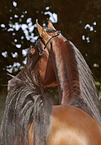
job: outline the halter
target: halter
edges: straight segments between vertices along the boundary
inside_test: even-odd
[[[47,42],[44,47],[43,51],[38,53],[40,54],[38,55],[43,55],[43,52],[46,48],[48,44],[51,40],[52,38],[57,37],[60,33],[60,31],[56,31],[58,32],[52,36]]]
[[[51,37],[47,42],[45,45],[44,50],[46,48],[48,44],[51,40],[52,38],[57,37],[60,33],[60,31],[59,31]]]
[[[44,51],[48,44],[51,40],[52,38],[57,37],[60,33],[60,31],[56,31],[58,32],[52,36],[47,42],[44,47],[44,50],[43,48],[41,53],[39,49],[39,56],[34,64],[34,67],[43,54]],[[31,45],[30,47],[32,47]],[[52,47],[52,44],[51,45]]]

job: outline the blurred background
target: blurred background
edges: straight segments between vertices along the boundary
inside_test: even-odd
[[[1,0],[0,3],[0,120],[1,120],[5,105],[5,101],[7,93],[7,85],[8,81],[12,78],[10,75],[16,75],[23,67],[26,63],[26,56],[29,46],[34,43],[38,36],[36,25],[36,19],[38,19],[42,27],[47,27],[47,18],[51,20],[56,29],[61,31],[64,36],[68,39],[72,41],[81,52],[86,60],[89,66],[92,71],[98,91],[99,95],[99,99],[101,99],[101,1],[99,0],[62,0],[64,1],[58,0],[9,0],[11,1],[5,0]]]

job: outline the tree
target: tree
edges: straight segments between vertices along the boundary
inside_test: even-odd
[[[100,24],[101,16],[101,3],[100,1],[92,0],[77,0],[79,1],[73,0],[74,1],[67,0],[63,1],[57,0],[50,1],[52,0],[28,0],[30,1],[25,0],[19,1],[21,0],[12,1],[8,2],[7,0],[3,0],[1,1],[0,10],[0,65],[0,81],[1,87],[3,84],[7,84],[7,81],[12,78],[6,74],[9,73],[14,75],[17,74],[24,65],[26,60],[26,53],[28,48],[36,39],[38,35],[35,22],[36,18],[39,19],[40,24],[44,26],[47,24],[47,18],[51,19],[55,26],[57,30],[61,30],[62,33],[66,38],[71,40],[79,49],[82,53],[91,69],[95,77],[96,81],[99,81],[99,84],[101,84],[101,74],[100,76],[101,68],[101,57],[100,48],[101,38],[100,40],[101,32],[101,22]]]

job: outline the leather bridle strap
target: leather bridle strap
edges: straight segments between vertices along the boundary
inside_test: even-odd
[[[60,34],[59,30],[56,34],[51,37],[45,45],[44,50],[46,48],[48,44],[51,40],[52,38],[56,37]]]

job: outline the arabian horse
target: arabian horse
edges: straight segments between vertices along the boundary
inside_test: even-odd
[[[37,21],[37,28],[39,33],[39,37],[38,39],[29,50],[27,58],[27,63],[23,69],[19,72],[17,76],[13,77],[8,83],[8,95],[6,101],[6,105],[1,125],[0,136],[0,141],[1,145],[58,145],[64,144],[65,145],[74,145],[75,143],[85,145],[83,144],[91,145],[92,139],[96,140],[95,141],[94,145],[97,145],[101,143],[101,130],[99,126],[101,124],[101,120],[100,113],[98,108],[99,104],[97,93],[91,71],[90,70],[83,57],[77,48],[71,42],[61,35],[61,33],[55,29],[49,20],[47,31],[42,28]],[[80,139],[82,138],[82,144]],[[97,124],[96,119],[98,122]]]
[[[51,59],[54,65],[54,69],[56,78],[58,87],[59,95],[59,104],[66,105],[72,105],[76,107],[80,108],[96,119],[99,123],[101,126],[101,116],[98,108],[99,104],[98,97],[92,74],[88,66],[83,57],[79,51],[70,41],[65,38],[55,29],[50,21],[49,22],[48,27],[50,30],[50,32],[46,32],[37,22],[37,26],[39,34],[45,46],[44,49],[47,47],[48,51],[51,55]]]

